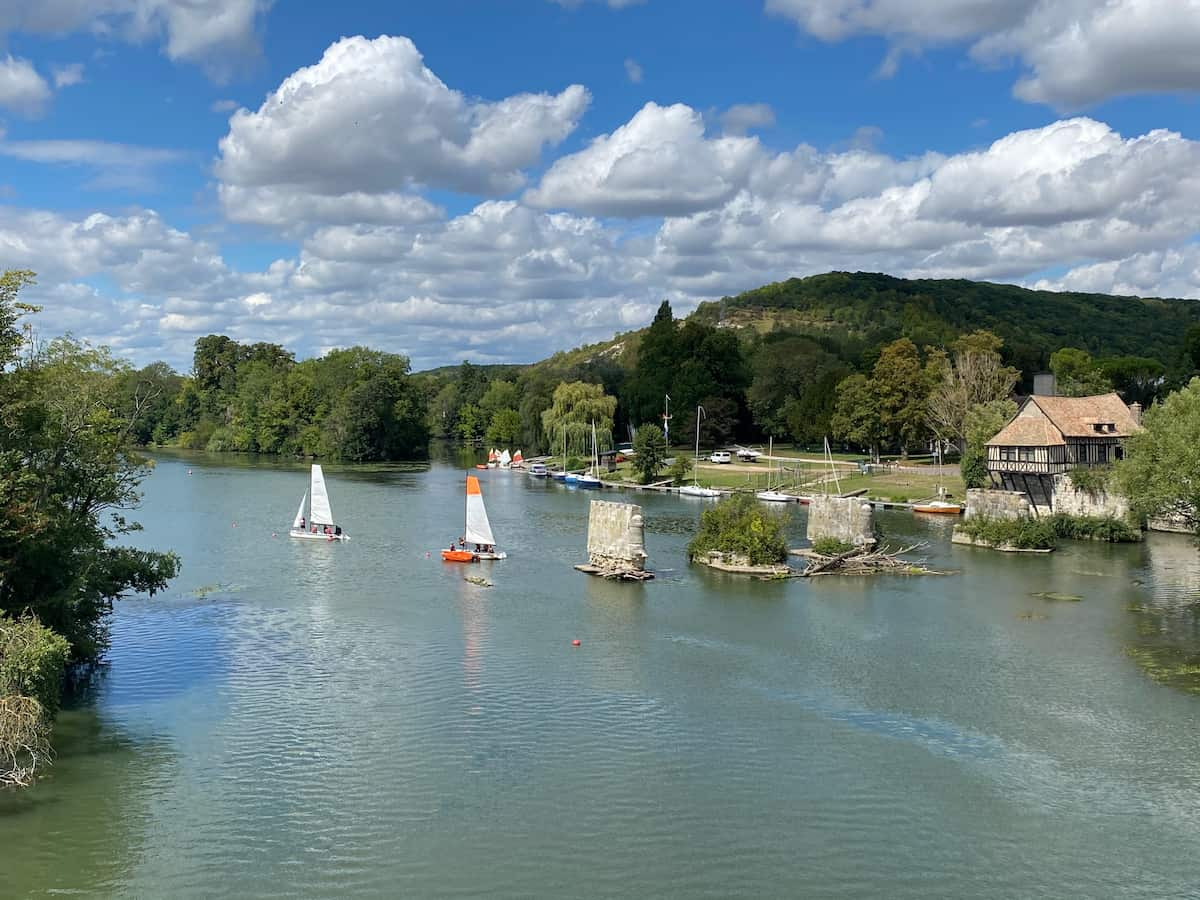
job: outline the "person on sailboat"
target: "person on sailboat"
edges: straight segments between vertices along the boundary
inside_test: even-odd
[[[299,530],[305,530],[306,524],[306,519],[302,516],[299,521]]]

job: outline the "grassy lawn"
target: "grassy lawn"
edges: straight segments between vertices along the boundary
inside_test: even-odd
[[[848,472],[844,476],[839,470],[839,484],[843,494],[867,488],[869,498],[893,502],[908,502],[935,497],[940,484],[953,498],[961,501],[966,497],[963,482],[957,475],[944,477],[904,472],[881,472],[869,475]],[[740,471],[734,466],[702,463],[697,470],[697,480],[701,485],[723,489],[761,490],[766,488],[769,476],[778,483],[780,473],[769,474],[767,465],[745,466]],[[783,487],[785,491],[804,494],[835,490],[833,484],[803,486],[829,473],[827,469],[819,465],[786,466],[783,473]],[[609,481],[637,483],[638,476],[629,463],[622,463],[615,473],[603,473],[604,478]],[[667,477],[665,471],[659,475],[660,480]]]
[[[840,479],[840,485],[843,493],[867,489],[869,498],[898,502],[908,502],[935,497],[940,483],[952,498],[961,502],[965,497],[964,484],[958,475],[939,478],[935,476],[902,472],[893,472],[868,475],[856,474]]]

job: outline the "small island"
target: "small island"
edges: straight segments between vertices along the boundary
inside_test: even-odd
[[[687,547],[691,562],[729,573],[774,577],[790,575],[792,571],[786,564],[788,551],[784,537],[782,516],[762,506],[751,495],[742,493],[730,496],[702,514],[699,531]]]

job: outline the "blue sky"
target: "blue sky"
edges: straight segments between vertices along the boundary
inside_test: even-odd
[[[287,344],[302,356],[357,342],[410,354],[417,368],[460,360],[525,361],[643,324],[664,296],[680,309],[781,278],[837,268],[990,279],[1056,288],[1200,297],[1200,139],[1196,126],[1200,4],[1175,0],[904,0],[746,0],[737,3],[630,0],[306,4],[247,0],[58,0],[43,7],[0,3],[0,266],[38,270],[43,327],[110,344],[140,364],[161,357],[186,370],[195,337],[214,331]]]

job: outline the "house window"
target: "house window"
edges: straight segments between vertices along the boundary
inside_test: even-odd
[[[1117,445],[1114,450],[1114,458],[1117,460],[1122,460],[1124,456],[1123,446]]]

